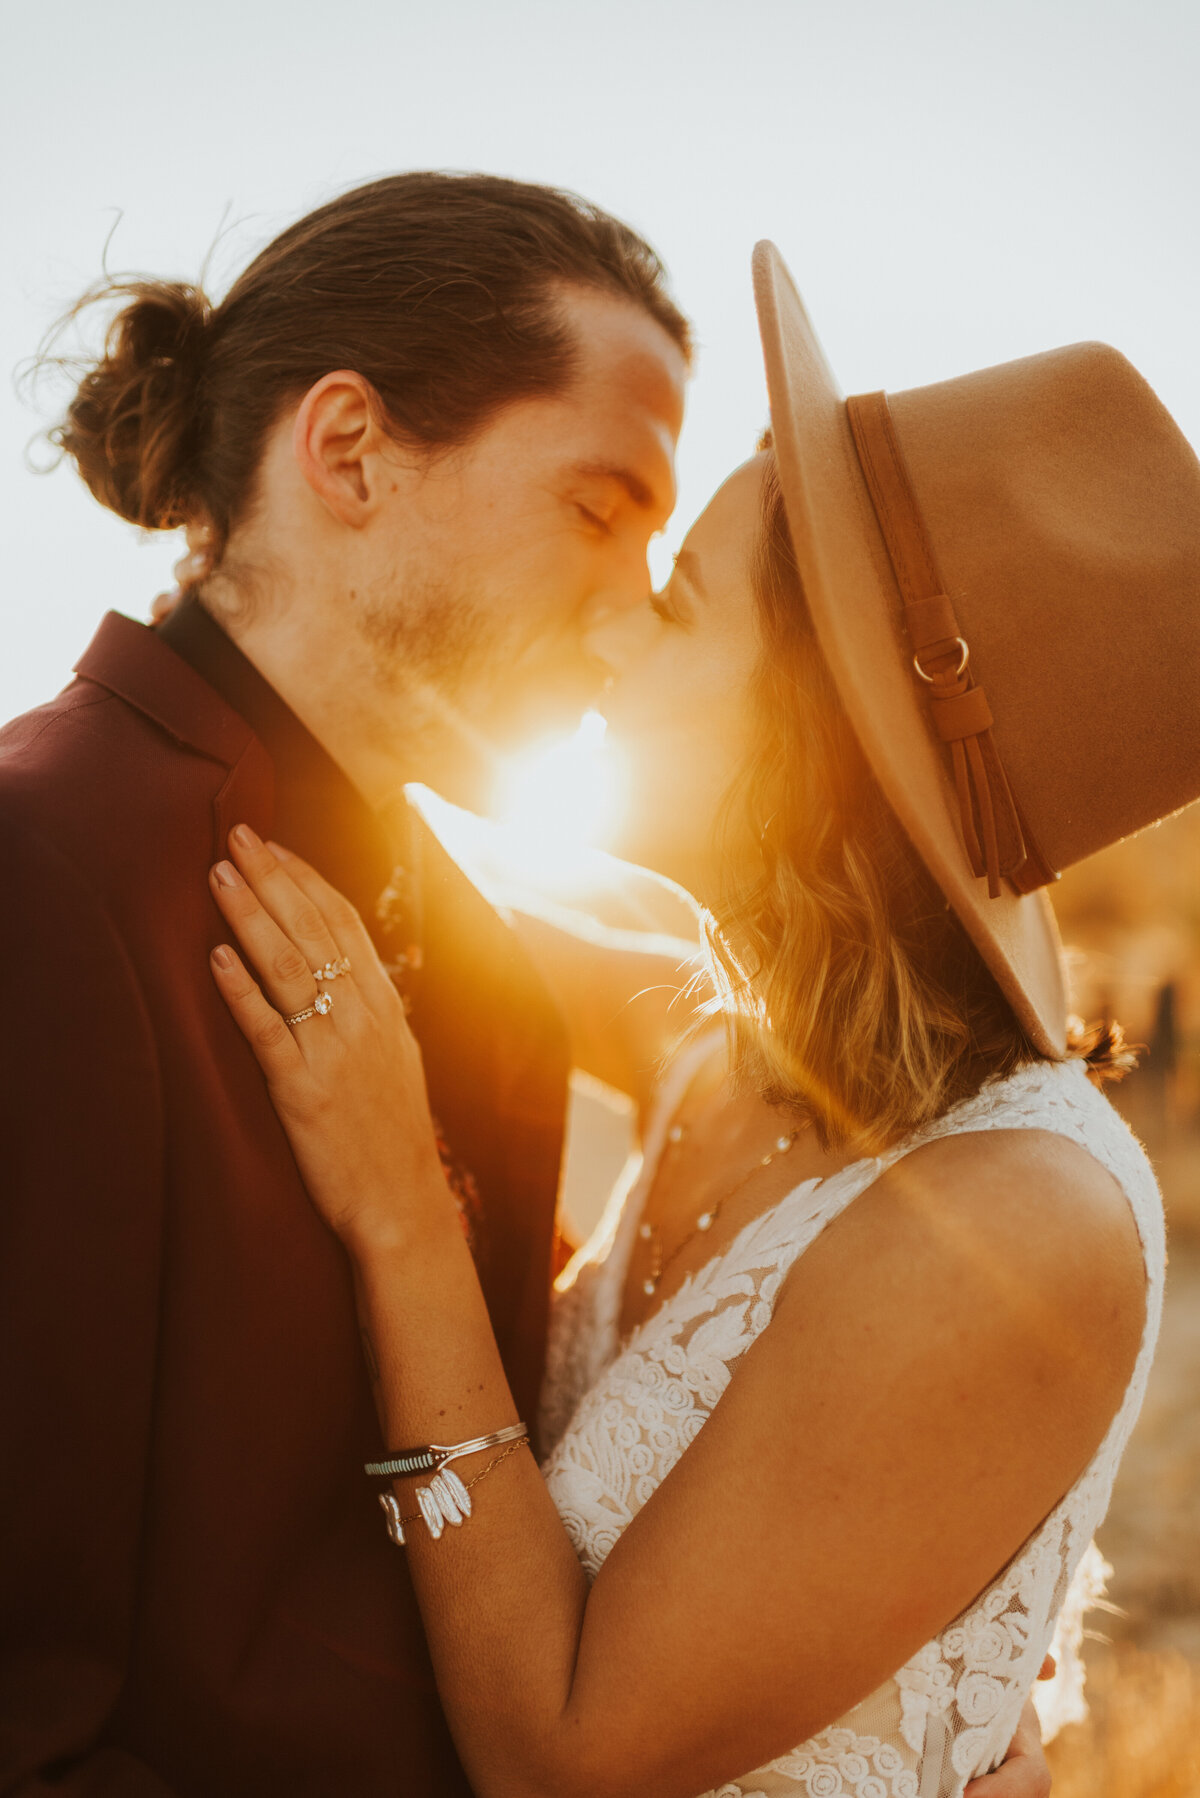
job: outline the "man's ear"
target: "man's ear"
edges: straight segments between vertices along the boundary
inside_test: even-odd
[[[304,396],[295,418],[292,437],[293,451],[298,468],[319,500],[336,519],[352,528],[362,528],[374,512],[379,471],[377,453],[382,444],[370,385],[358,372],[343,370],[324,375]]]

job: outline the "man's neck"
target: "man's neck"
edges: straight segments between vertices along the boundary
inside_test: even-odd
[[[380,689],[377,669],[364,644],[348,628],[308,627],[308,621],[285,616],[227,615],[213,608],[214,619],[339,766],[375,812],[386,813],[402,803],[405,783],[429,778],[429,771],[422,768],[421,745],[404,729],[403,704],[399,698],[386,699]]]

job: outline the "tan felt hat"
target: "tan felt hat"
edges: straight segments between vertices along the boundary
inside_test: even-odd
[[[760,242],[752,261],[778,468],[797,561],[816,630],[850,720],[886,796],[1040,1051],[1058,1057],[1065,1051],[1066,1007],[1057,929],[1043,890],[1066,867],[1200,797],[1200,462],[1149,386],[1119,353],[1101,344],[1077,344],[919,389],[844,399],[778,249]]]

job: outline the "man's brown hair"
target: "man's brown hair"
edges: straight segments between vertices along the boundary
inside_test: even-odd
[[[135,277],[106,280],[85,294],[68,318],[97,303],[118,308],[108,327],[103,355],[86,367],[64,421],[51,433],[100,503],[144,528],[173,528],[199,519],[211,526],[216,558],[250,502],[267,432],[285,408],[332,369],[353,368],[371,384],[390,435],[432,453],[466,442],[506,403],[559,391],[569,382],[577,349],[556,301],[563,287],[580,286],[626,298],[645,309],[687,354],[690,350],[689,326],[667,291],[664,265],[635,231],[570,192],[497,177],[423,172],[390,176],[344,194],[291,225],[255,258],[216,306],[197,285]]]

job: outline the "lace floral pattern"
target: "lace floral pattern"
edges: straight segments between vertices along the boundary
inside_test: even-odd
[[[848,1728],[835,1728],[824,1732],[774,1764],[771,1770],[783,1774],[813,1798],[919,1798],[917,1774],[905,1764],[904,1756],[892,1745],[874,1736],[863,1736]],[[723,1787],[717,1798],[752,1798],[740,1781]]]
[[[926,1142],[951,1133],[1024,1127],[1055,1131],[1081,1144],[1113,1174],[1127,1195],[1139,1232],[1148,1274],[1147,1317],[1139,1358],[1121,1409],[1087,1471],[980,1599],[849,1716],[788,1754],[704,1798],[957,1798],[966,1781],[998,1763],[1010,1740],[1075,1578],[1081,1595],[1097,1595],[1099,1558],[1088,1546],[1108,1504],[1117,1465],[1142,1401],[1161,1314],[1163,1227],[1157,1186],[1141,1148],[1077,1063],[1037,1064],[998,1081],[883,1158],[855,1163],[823,1182],[808,1181],[746,1227],[724,1252],[688,1279],[621,1345],[616,1338],[620,1295],[636,1226],[671,1113],[695,1062],[674,1072],[648,1130],[643,1174],[570,1269],[556,1308],[544,1408],[547,1484],[586,1571],[593,1577],[621,1534],[698,1434],[734,1375],[738,1359],[770,1322],[781,1284],[805,1248],[892,1162]],[[1079,1714],[1078,1656],[1063,1670],[1076,1689],[1066,1695],[1061,1715]]]

